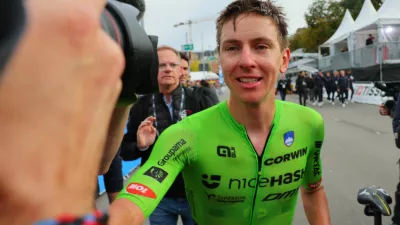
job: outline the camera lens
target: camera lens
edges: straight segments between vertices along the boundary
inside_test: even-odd
[[[104,31],[120,45],[123,51],[125,59],[125,68],[122,75],[122,79],[123,87],[118,102],[121,105],[131,104],[137,100],[136,94],[148,94],[158,92],[157,76],[158,72],[158,58],[157,54],[158,36],[149,36],[140,25],[137,19],[141,12],[136,8],[130,4],[125,3],[113,0],[108,0],[106,7],[101,16],[100,22]]]
[[[121,29],[118,24],[116,20],[110,12],[106,8],[102,13],[100,22],[103,29],[108,35],[120,45],[123,50],[124,47],[124,39],[122,35]]]

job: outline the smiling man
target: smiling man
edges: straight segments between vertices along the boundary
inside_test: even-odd
[[[330,224],[327,200],[322,184],[322,169],[320,153],[324,137],[324,123],[321,115],[312,109],[295,104],[273,99],[278,73],[284,74],[288,66],[290,55],[287,37],[287,24],[282,10],[269,1],[245,0],[237,0],[228,5],[217,20],[217,40],[224,77],[231,93],[228,101],[185,119],[181,122],[168,128],[159,138],[148,161],[132,178],[110,209],[111,217],[111,224],[141,224],[145,217],[149,216],[179,172],[183,172],[187,196],[194,219],[198,225],[215,224],[286,225],[292,224],[297,202],[298,193],[301,192],[304,208],[310,225],[325,225]],[[157,170],[157,175],[148,173]]]

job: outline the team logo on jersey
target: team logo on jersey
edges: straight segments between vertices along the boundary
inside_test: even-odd
[[[288,147],[290,147],[294,142],[294,131],[289,131],[285,133],[284,136],[284,144]]]
[[[165,178],[167,177],[168,173],[164,170],[160,168],[156,167],[153,166],[143,174],[151,177],[158,181],[160,183],[162,183]]]
[[[136,195],[140,195],[146,197],[155,199],[156,198],[156,194],[151,189],[144,185],[139,183],[130,183],[126,188],[126,193]]]
[[[220,175],[211,175],[203,174],[202,177],[202,182],[205,187],[209,189],[214,189],[218,187],[220,185],[221,177]]]

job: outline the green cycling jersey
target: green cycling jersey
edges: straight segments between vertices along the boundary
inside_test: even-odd
[[[312,109],[295,104],[276,100],[276,110],[272,127],[264,148],[263,156],[258,155],[249,139],[244,126],[236,122],[230,113],[226,101],[202,112],[193,115],[170,127],[162,133],[155,145],[149,159],[133,176],[126,187],[121,192],[118,197],[130,200],[140,208],[146,217],[152,213],[178,174],[182,171],[185,183],[187,198],[190,204],[194,220],[200,225],[217,224],[238,224],[287,225],[292,223],[298,196],[299,188],[314,189],[320,186],[322,174],[320,151],[324,137],[324,123],[321,115]]]

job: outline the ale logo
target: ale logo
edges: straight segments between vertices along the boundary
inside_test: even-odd
[[[126,188],[126,193],[136,195],[140,195],[146,197],[155,199],[156,198],[156,194],[149,188],[146,186],[142,184],[136,183],[130,183]]]

